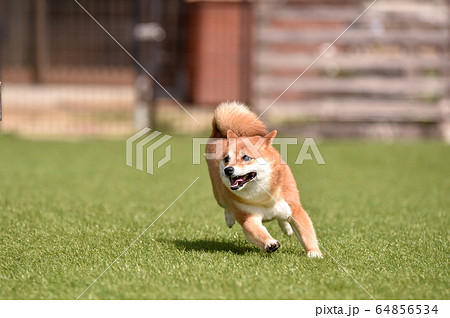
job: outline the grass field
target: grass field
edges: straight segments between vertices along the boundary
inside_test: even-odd
[[[214,201],[205,164],[192,165],[191,138],[175,137],[171,140],[173,159],[152,176],[125,165],[124,142],[110,141],[65,142],[29,141],[10,136],[0,136],[0,299],[76,299],[138,235],[147,228],[196,177],[201,177],[80,299],[366,299],[370,298],[326,252],[324,259],[307,259],[297,239],[284,236],[275,222],[267,224],[268,229],[283,245],[275,254],[265,254],[246,242],[239,225],[229,230],[224,221],[223,212]],[[365,288],[377,299],[446,299],[450,298],[449,267],[450,147],[436,142],[387,144],[353,141],[349,142],[327,142],[318,145],[327,164],[322,167],[310,161],[292,168],[300,187],[301,198],[315,225],[321,245]]]

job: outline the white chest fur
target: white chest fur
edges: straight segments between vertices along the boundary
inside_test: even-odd
[[[252,214],[256,214],[261,216],[263,221],[269,221],[273,219],[287,220],[291,215],[291,210],[288,204],[283,200],[279,200],[281,201],[274,202],[273,206],[266,207],[241,203],[235,204],[244,212]]]

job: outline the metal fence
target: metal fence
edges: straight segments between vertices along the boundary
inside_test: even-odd
[[[173,123],[164,116],[167,111],[179,113],[168,100],[158,98],[168,96],[148,78],[150,85],[142,91],[136,88],[137,77],[144,72],[125,51],[126,50],[174,96],[182,99],[185,92],[179,75],[183,74],[182,47],[182,27],[184,16],[184,3],[179,0],[99,0],[93,1],[21,0],[0,1],[0,17],[2,33],[0,45],[1,61],[0,79],[3,83],[3,114],[2,131],[26,134],[55,135],[123,135],[133,131],[135,124],[135,104],[140,99],[149,106],[159,104],[166,110],[160,113],[160,126]],[[136,37],[136,27],[149,22],[157,23],[163,26],[165,38],[161,43]]]

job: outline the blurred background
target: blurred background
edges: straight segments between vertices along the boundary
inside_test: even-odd
[[[262,112],[373,2],[352,0],[232,1],[132,0],[88,0],[70,1],[46,0],[0,0],[0,77],[2,84],[2,111],[1,132],[31,136],[124,137],[146,126],[166,132],[195,134],[204,133],[210,128],[211,114],[216,104],[228,100],[238,100],[249,104],[257,114]],[[450,141],[450,35],[450,2],[446,0],[378,0],[304,75],[265,112],[263,118],[283,133],[316,137],[367,137],[379,139],[410,138],[432,138]],[[158,86],[108,34],[84,11],[83,6],[165,89]],[[167,91],[198,120],[199,125],[168,96]]]

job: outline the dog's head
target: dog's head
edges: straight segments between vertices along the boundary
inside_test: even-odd
[[[221,171],[221,176],[223,183],[233,191],[250,190],[255,187],[259,189],[263,186],[267,186],[270,181],[273,164],[279,160],[279,153],[273,147],[271,143],[276,134],[275,130],[263,137],[259,136],[249,137],[239,137],[230,130],[227,131],[227,146],[225,150],[219,166]]]

